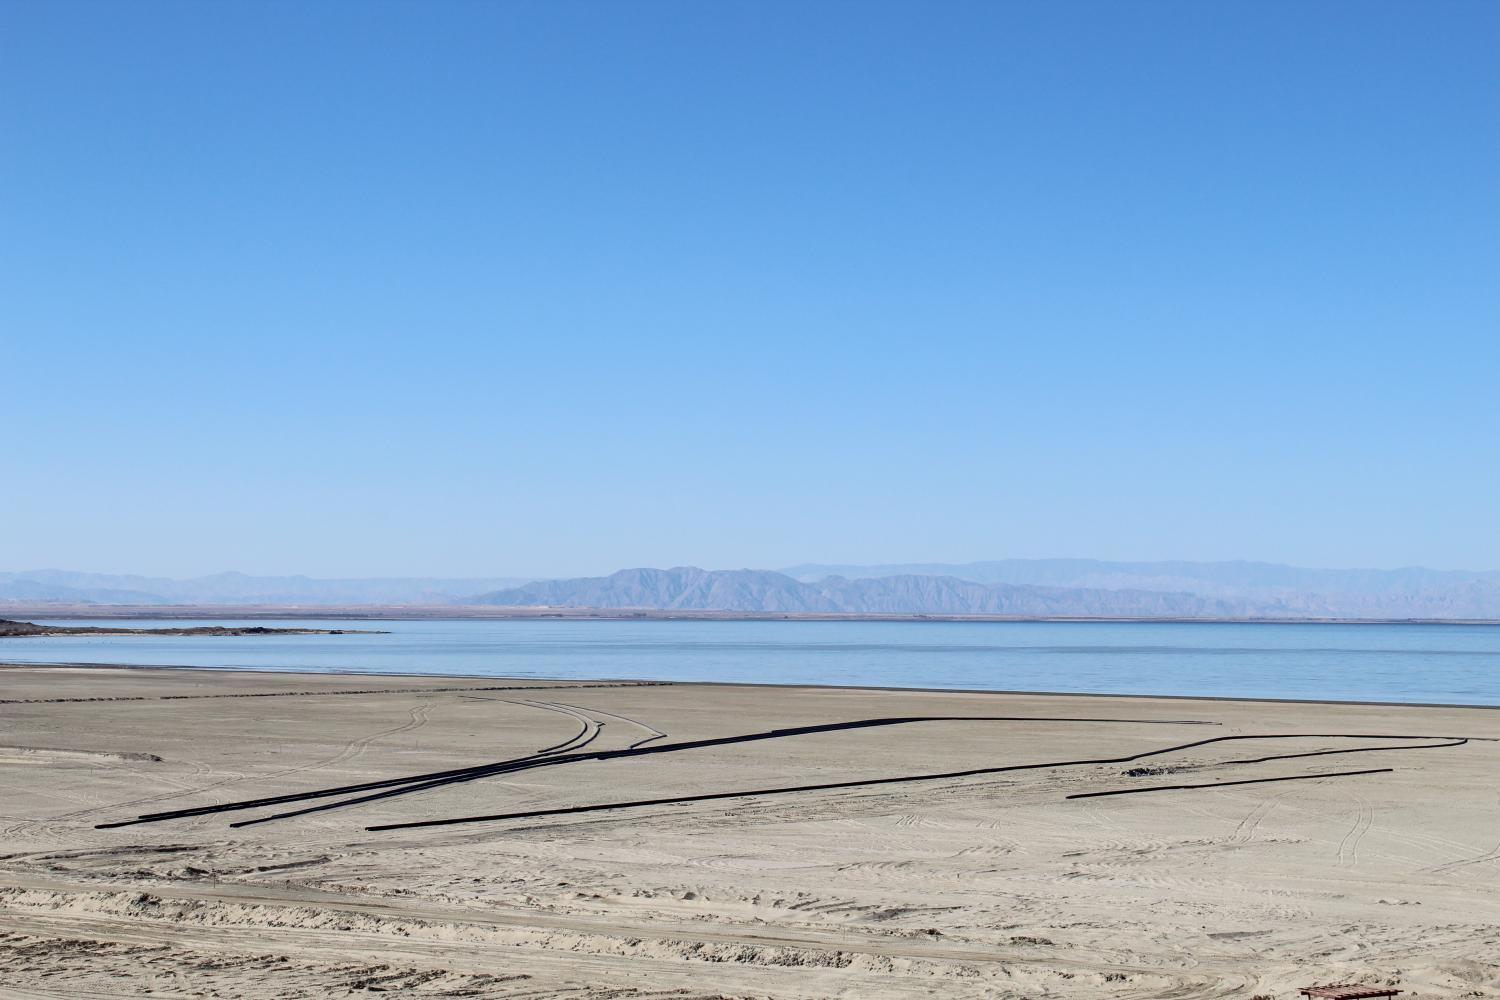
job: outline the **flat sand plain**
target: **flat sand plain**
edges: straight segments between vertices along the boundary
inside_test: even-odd
[[[58,667],[0,667],[0,996],[317,997],[397,992],[414,997],[1294,997],[1297,986],[1333,980],[1393,984],[1415,997],[1500,997],[1500,742],[1500,713],[1493,710],[1101,697]],[[327,798],[99,829],[140,815],[395,778],[517,759],[523,768],[234,830],[228,823],[336,800]],[[1022,765],[1045,766],[956,777],[386,831],[367,826]],[[860,720],[936,716],[971,717],[818,731],[679,749],[674,744]],[[1070,800],[1082,792],[1304,776],[1314,778]],[[1111,764],[1062,762],[1122,758],[1216,737],[1240,737]],[[660,752],[610,757],[631,746]]]

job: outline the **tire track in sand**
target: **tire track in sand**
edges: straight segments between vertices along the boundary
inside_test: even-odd
[[[1355,818],[1351,827],[1339,843],[1337,854],[1337,864],[1342,867],[1350,867],[1358,865],[1358,845],[1372,826],[1374,821],[1373,810],[1368,800],[1356,794],[1351,794],[1350,798],[1355,806]]]

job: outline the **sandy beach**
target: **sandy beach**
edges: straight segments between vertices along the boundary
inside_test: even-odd
[[[1500,712],[1486,709],[837,689],[64,667],[0,667],[0,996],[358,996],[383,991],[435,997],[1288,997],[1310,982],[1391,983],[1413,997],[1500,997]],[[228,825],[373,796],[370,800],[235,828]],[[432,826],[402,825],[495,814],[510,818]]]

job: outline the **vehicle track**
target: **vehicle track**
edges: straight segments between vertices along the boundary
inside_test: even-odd
[[[1228,843],[1239,845],[1247,844],[1252,840],[1261,823],[1270,815],[1285,797],[1294,793],[1298,789],[1287,789],[1262,800],[1243,817],[1235,829],[1227,839]]]
[[[1493,861],[1500,861],[1500,841],[1497,841],[1494,847],[1488,851],[1480,854],[1460,858],[1424,869],[1424,871],[1439,874],[1447,874],[1468,867]]]
[[[1495,846],[1487,852],[1471,857],[1457,860],[1424,869],[1424,871],[1440,874],[1448,874],[1467,867],[1494,861],[1500,861],[1500,841]]]
[[[971,965],[986,968],[1017,966],[1085,973],[1114,972],[1151,977],[1165,975],[1191,985],[1185,995],[1196,997],[1217,996],[1222,980],[1217,971],[1184,969],[1167,971],[1126,958],[1088,963],[1061,955],[1034,955],[917,939],[850,934],[847,928],[818,926],[774,927],[755,925],[704,926],[700,921],[621,921],[618,915],[593,915],[499,908],[478,911],[470,907],[402,900],[400,927],[385,925],[392,919],[388,899],[354,900],[321,891],[237,883],[212,882],[171,887],[162,897],[194,907],[245,906],[246,923],[224,926],[122,917],[117,908],[131,897],[131,891],[104,889],[72,879],[31,875],[5,880],[14,893],[39,892],[76,900],[82,905],[58,910],[39,898],[29,905],[23,897],[0,909],[0,924],[26,921],[30,926],[86,928],[92,933],[156,938],[230,940],[250,927],[266,941],[285,941],[345,952],[362,943],[395,954],[408,949],[447,949],[446,941],[410,931],[409,921],[470,928],[493,936],[476,940],[469,951],[474,957],[514,955],[517,941],[525,943],[528,962],[574,970],[598,961],[614,964],[623,942],[689,942],[740,949],[788,948],[809,954],[865,955],[938,963],[944,967]],[[380,922],[366,929],[345,930],[316,925],[316,912],[350,914]],[[735,964],[746,973],[774,973],[780,966]],[[963,975],[938,981],[955,990],[971,978]],[[631,960],[652,969],[660,960],[644,954]],[[932,983],[923,978],[919,995],[931,995]],[[670,968],[683,969],[681,956],[670,958]]]

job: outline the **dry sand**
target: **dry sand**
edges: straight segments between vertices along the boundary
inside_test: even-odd
[[[1333,980],[1396,984],[1414,997],[1500,997],[1500,742],[1496,710],[759,687],[606,684],[158,670],[0,667],[0,996],[363,996],[368,995],[536,997],[1294,997],[1296,986]],[[840,730],[620,758],[556,763],[238,830],[227,823],[275,812],[271,807],[99,830],[94,825],[165,811],[522,758],[584,734],[552,757],[897,716],[1015,716],[1045,721],[943,721]],[[1055,766],[986,775],[370,833],[367,825],[1135,754],[1217,736],[1247,736],[1126,763]],[[1388,768],[1381,773],[1080,799],[1069,794],[1165,784],[1200,784]],[[1461,746],[1419,748],[1391,736],[1476,737]],[[1403,749],[1246,762],[1249,758],[1393,745]]]

